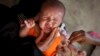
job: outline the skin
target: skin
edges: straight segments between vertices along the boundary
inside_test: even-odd
[[[52,40],[53,42],[54,37],[58,34],[56,34],[59,30],[59,28],[58,28],[60,25],[63,19],[64,13],[64,9],[61,7],[62,8],[58,7],[53,7],[46,5],[47,6],[43,6],[40,12],[36,17],[37,18],[38,16],[39,20],[39,25],[38,25],[40,29],[39,33],[40,31],[40,33],[37,39],[36,38],[36,43],[40,50],[43,51],[44,51],[51,42]],[[26,26],[25,26],[23,30],[22,29],[20,35],[23,36],[27,36],[28,32],[30,28],[33,28],[38,29],[34,27],[37,25],[34,21],[35,20],[30,19],[29,20],[25,20],[24,22]],[[43,38],[46,37],[46,39],[47,40],[43,41],[44,42],[40,44],[42,38]]]
[[[54,28],[59,27],[60,23],[61,24],[63,17],[64,13],[61,9],[54,7],[55,8],[50,7],[46,7],[46,8],[41,10],[40,15],[39,19],[40,17],[39,24],[40,28],[46,33],[47,33],[47,34],[51,32]]]
[[[40,15],[39,13],[39,17],[40,21],[39,19],[39,25],[40,27],[42,32],[41,33],[40,38],[39,36],[37,40],[36,38],[36,43],[39,44],[39,43],[42,38],[43,37],[47,37],[47,40],[42,44],[44,45],[39,45],[40,47],[40,49],[44,49],[45,51],[44,47],[46,48],[48,48],[44,46],[46,46],[49,45],[56,34],[59,30],[58,27],[59,27],[61,23],[63,18],[64,12],[62,9],[63,8],[51,7],[48,6],[42,9],[41,10]]]
[[[50,42],[51,44],[54,38],[57,34],[56,34],[59,30],[59,28],[58,28],[60,25],[63,19],[64,13],[64,9],[56,7],[52,7],[46,6],[43,8],[42,8],[40,12],[37,16],[39,19],[39,26],[41,30],[40,29],[40,34],[38,38],[36,39],[36,43],[38,47],[41,51],[45,51],[48,47],[46,46],[49,46]],[[26,32],[28,32],[30,28],[34,28],[35,26],[33,25],[37,25],[33,22],[35,21],[31,19],[32,20],[28,20],[24,22],[26,26],[24,31],[23,33],[25,33],[25,31],[26,30]],[[70,50],[68,47],[67,49],[65,45],[61,45],[60,47],[63,47],[65,50],[65,54],[63,55],[70,55]],[[41,44],[40,43],[42,38],[44,38],[44,37],[48,38]],[[62,53],[62,50],[59,51],[57,52],[59,53],[57,54],[59,54],[60,51],[61,51]],[[27,34],[24,34],[24,36],[25,35]],[[60,48],[57,49],[59,50]],[[27,30],[25,29],[27,28]],[[67,44],[68,46],[68,43]]]
[[[74,31],[71,35],[69,40],[71,41],[70,44],[74,43],[72,42],[77,42],[81,44],[87,44],[96,45],[100,46],[100,42],[95,41],[90,39],[85,35],[85,31],[81,30],[77,31]]]
[[[38,16],[40,20],[39,21],[39,26],[41,30],[40,29],[40,34],[38,38],[36,39],[36,43],[38,47],[41,51],[45,51],[48,47],[46,46],[50,46],[48,45],[52,42],[50,41],[53,41],[54,37],[58,34],[56,34],[59,30],[59,28],[58,28],[62,21],[64,14],[64,10],[62,8],[52,7],[47,6],[47,7],[41,9],[41,12],[36,16]],[[25,21],[26,26],[25,30],[27,27],[27,32],[28,32],[30,28],[35,27],[34,25],[37,25],[33,22],[35,21],[31,19],[32,20],[29,20]],[[63,47],[65,50],[65,55],[70,55],[70,49],[65,47],[67,47],[67,46],[61,45],[60,47]],[[40,45],[41,40],[43,37],[47,37],[47,39],[41,44]],[[62,53],[62,50],[61,50],[57,52],[59,53],[57,54],[59,54],[60,51],[61,51]],[[57,49],[59,50],[60,48]],[[25,33],[24,31],[23,33]],[[66,44],[68,45],[68,43]]]
[[[76,48],[72,47],[71,43],[69,46],[68,43],[69,45],[69,41],[65,42],[67,43],[61,44],[58,46],[56,55],[59,56],[71,56],[73,52],[73,55],[76,56],[86,56],[86,52],[81,50],[77,50]]]
[[[35,20],[34,22],[33,18],[29,18],[29,20],[25,20],[24,23],[24,24],[19,23],[21,24],[21,28],[19,34],[21,38],[23,38],[28,35],[29,30],[34,27],[35,27]]]

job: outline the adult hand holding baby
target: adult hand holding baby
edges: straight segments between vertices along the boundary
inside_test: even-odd
[[[40,36],[36,39],[36,42],[37,43],[39,48],[41,51],[45,51],[46,49],[48,49],[48,46],[51,46],[56,37],[55,36],[57,36],[58,33],[57,32],[60,30],[58,28],[56,28],[48,35],[48,37],[46,37],[46,40],[44,36],[44,32],[42,30]],[[44,41],[41,41],[42,38]],[[38,44],[42,42],[42,44]],[[45,39],[45,40],[44,39]]]

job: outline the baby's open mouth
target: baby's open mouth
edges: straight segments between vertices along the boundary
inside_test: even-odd
[[[48,25],[46,26],[45,26],[44,30],[48,32],[49,32],[53,29]]]

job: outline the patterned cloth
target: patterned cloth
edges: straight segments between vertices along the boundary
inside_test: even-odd
[[[60,27],[60,33],[64,38],[69,39],[69,37],[68,32],[67,32],[65,23],[62,23]]]

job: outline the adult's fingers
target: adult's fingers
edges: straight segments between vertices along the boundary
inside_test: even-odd
[[[80,42],[85,41],[85,32],[82,30],[78,31],[76,31],[72,33],[70,39],[69,37],[70,43],[70,44],[74,42]]]
[[[44,33],[45,32],[41,31],[40,35],[36,40],[37,45],[43,37]]]
[[[49,36],[49,37],[53,37],[56,36],[59,30],[59,28],[55,28],[51,33]]]
[[[44,42],[43,44],[49,46],[47,45],[51,45],[50,44],[54,38],[58,30],[58,28],[55,28],[47,38]]]

